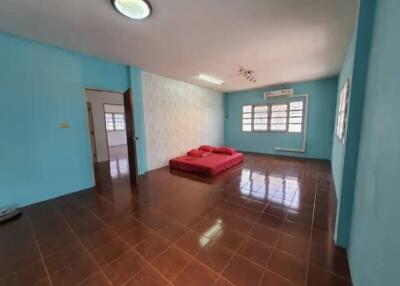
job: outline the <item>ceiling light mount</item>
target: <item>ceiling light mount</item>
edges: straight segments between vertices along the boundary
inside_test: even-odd
[[[152,12],[152,8],[150,4],[147,0],[111,0],[111,2],[113,6],[118,12],[127,17],[131,19],[140,20],[144,19],[150,16]]]
[[[239,74],[245,78],[249,81],[253,83],[257,82],[256,81],[256,79],[254,75],[254,71],[248,70],[241,66],[240,66],[239,70]]]

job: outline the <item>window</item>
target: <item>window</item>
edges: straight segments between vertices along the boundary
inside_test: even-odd
[[[106,129],[108,131],[121,131],[125,130],[125,118],[123,113],[105,113],[105,117]]]
[[[288,132],[302,132],[303,118],[303,101],[294,101],[289,103],[289,117]]]
[[[124,114],[119,113],[115,113],[114,116],[114,124],[115,130],[125,130],[125,121]]]
[[[242,131],[250,132],[251,131],[281,131],[293,133],[301,133],[303,130],[304,118],[304,99],[301,100],[291,101],[283,103],[279,103],[259,105],[251,106],[253,105],[247,105],[242,107]]]
[[[288,104],[284,103],[286,104],[272,104],[271,107],[271,119],[270,130],[273,131],[286,131],[287,129],[287,116]]]
[[[347,109],[348,96],[349,88],[349,80],[347,80],[340,93],[339,105],[338,112],[336,130],[336,134],[338,138],[342,143],[344,139],[345,129],[345,125]]]
[[[268,114],[269,106],[267,105],[261,105],[259,106],[254,106],[254,110],[253,111],[254,115],[253,122],[253,130],[256,131],[267,131],[268,129]]]
[[[114,130],[113,115],[112,113],[105,113],[106,130],[109,131],[110,131]]]
[[[242,107],[242,131],[247,132],[252,131],[252,111],[253,107],[251,105],[247,105]]]

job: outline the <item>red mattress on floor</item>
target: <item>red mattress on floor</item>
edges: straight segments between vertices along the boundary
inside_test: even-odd
[[[169,163],[170,168],[171,168],[207,176],[214,176],[236,165],[241,163],[243,160],[243,153],[236,153],[232,155],[222,154],[217,153],[213,153],[208,156],[199,158],[196,158],[188,156],[183,156],[175,158],[170,160]]]

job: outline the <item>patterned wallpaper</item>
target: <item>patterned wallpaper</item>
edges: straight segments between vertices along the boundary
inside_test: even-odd
[[[168,165],[169,159],[186,153],[189,149],[196,148],[203,144],[219,145],[223,144],[223,97],[220,93],[195,86],[149,73],[143,71],[142,76],[143,99],[145,127],[147,151],[148,169],[150,170],[162,167]]]

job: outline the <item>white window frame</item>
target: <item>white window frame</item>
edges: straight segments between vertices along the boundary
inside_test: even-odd
[[[344,140],[347,122],[347,111],[348,107],[349,95],[350,80],[348,79],[347,79],[339,94],[339,102],[337,118],[336,124],[336,128],[335,132],[338,139],[341,143],[344,143]]]
[[[106,131],[108,132],[119,131],[125,131],[126,129],[126,123],[125,114],[120,112],[105,112],[104,115],[105,123],[106,127]],[[115,115],[122,115],[123,117],[124,124],[124,128],[122,129],[118,129],[116,128],[116,124]],[[109,129],[107,125],[107,121],[106,118],[107,114],[110,114],[112,119],[112,129]]]
[[[293,98],[287,101],[283,102],[278,102],[261,104],[251,105],[250,104],[242,105],[241,109],[242,113],[242,118],[241,124],[242,124],[241,128],[242,132],[282,132],[295,134],[296,133],[303,133],[305,128],[306,121],[306,117],[305,112],[307,108],[307,101],[305,97],[304,98],[300,97]],[[267,130],[256,130],[254,127],[255,123],[254,118],[255,120],[255,107],[259,106],[268,106],[268,117],[266,117],[267,121]],[[271,128],[272,122],[271,118],[286,118],[285,129],[279,130],[272,130]],[[286,117],[272,117],[272,105],[286,105],[286,110],[282,112],[286,112]],[[292,118],[301,118],[301,123],[291,123],[296,125],[299,124],[301,125],[301,131],[289,131],[290,119]],[[290,110],[290,103],[295,102],[299,102],[303,102],[302,109],[294,109]],[[303,111],[301,116],[290,116],[290,111]],[[247,106],[251,106],[251,112],[243,112],[244,107],[249,107]],[[243,130],[243,125],[249,125],[251,126],[250,130]],[[243,119],[251,119],[251,124],[248,123],[244,124]],[[244,118],[244,114],[251,114],[250,118]]]
[[[288,103],[288,114],[287,131],[290,133],[303,133],[304,128],[305,114],[305,108],[306,100],[302,99],[303,100],[293,100],[289,102]],[[295,102],[302,102],[302,108],[300,109],[291,109],[290,105]],[[300,131],[290,131],[290,125],[300,125]],[[293,118],[301,118],[301,123],[291,123],[289,120]],[[301,111],[301,116],[291,116],[290,113],[292,112]]]
[[[269,130],[270,114],[270,105],[268,104],[260,104],[258,105],[253,105],[252,110],[252,119],[253,117],[252,124],[252,130],[255,132],[265,132]],[[266,125],[266,129],[256,129],[255,126],[256,125],[255,120],[257,120],[258,119],[266,119],[267,121]],[[261,112],[256,112],[256,108],[258,107],[267,107],[267,114],[266,116],[256,117],[256,113],[263,113]],[[258,123],[257,125],[259,125]]]
[[[288,113],[289,115],[288,109],[289,107],[288,102],[284,102],[282,103],[271,103],[270,106],[270,120],[269,131],[272,132],[287,132],[288,130]],[[282,123],[272,123],[272,119],[275,118],[273,119],[280,118],[285,118],[286,120],[285,125],[285,129],[274,129],[274,130],[271,128],[273,124],[284,124]],[[272,111],[272,107],[274,106],[286,106],[286,110],[280,111]],[[286,112],[286,116],[278,116],[272,117],[273,112]]]
[[[243,105],[241,109],[242,114],[241,127],[242,132],[252,132],[253,130],[253,114],[254,106],[252,105]],[[250,106],[251,108],[250,112],[244,112],[244,108]],[[248,125],[250,126],[250,130],[244,130],[243,126]],[[250,114],[250,116],[251,117],[247,118],[244,117],[245,113],[246,115]],[[250,123],[244,123],[245,118],[247,121],[248,120],[250,120]]]

